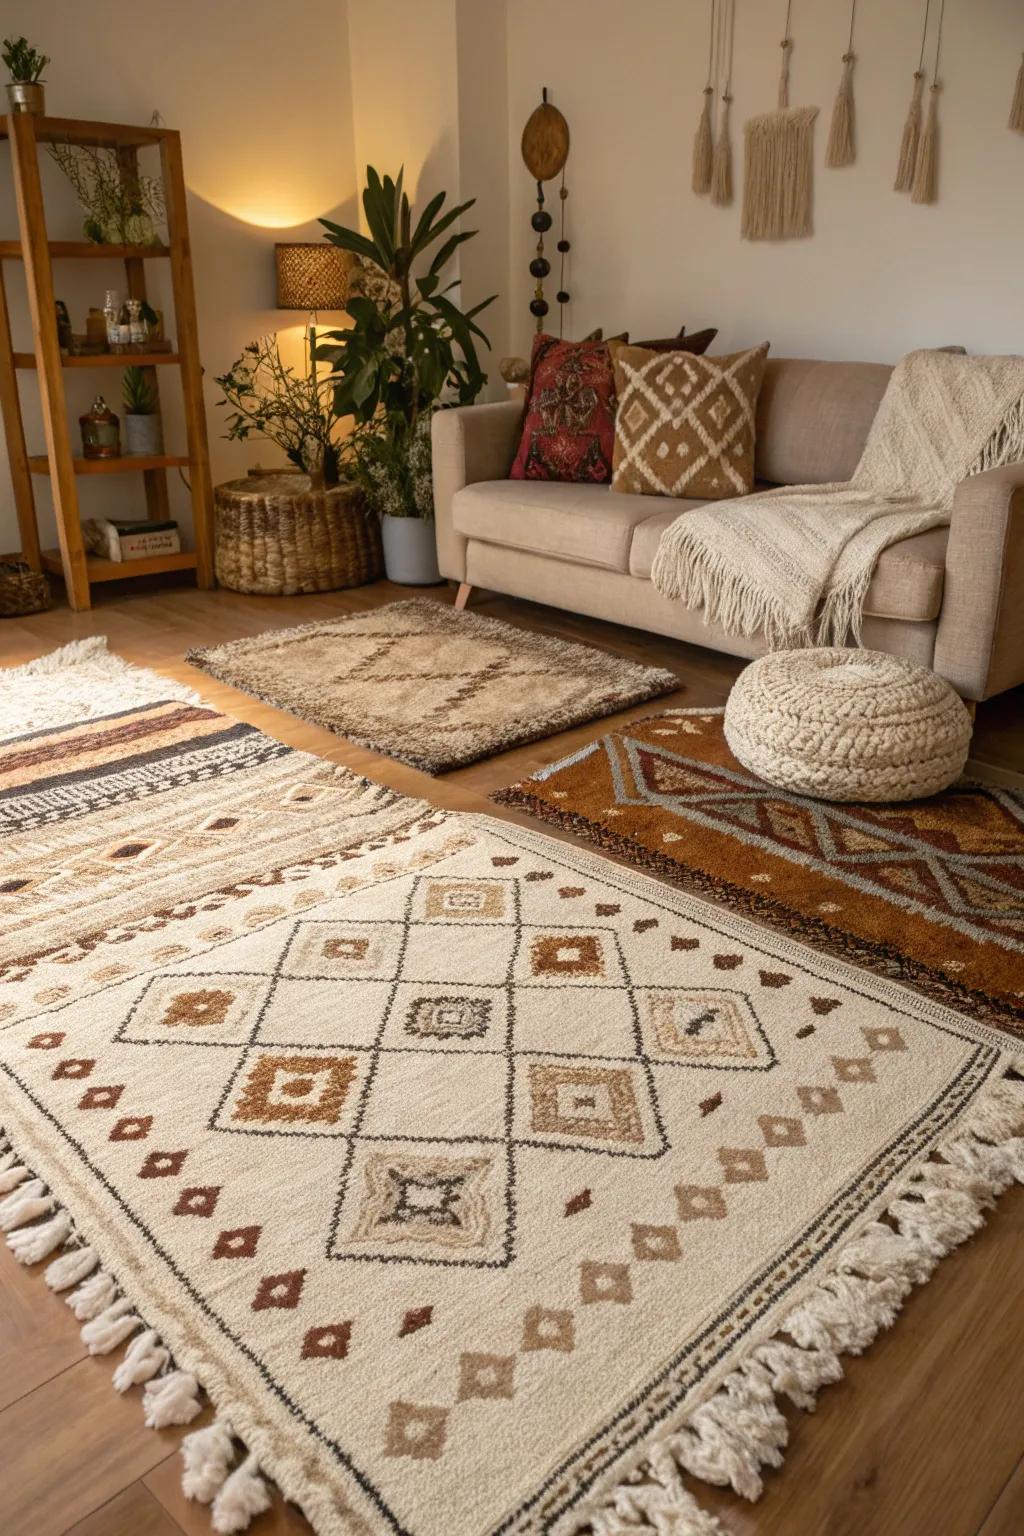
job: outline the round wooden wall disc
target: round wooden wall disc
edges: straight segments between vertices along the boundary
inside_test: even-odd
[[[549,103],[542,103],[532,112],[523,130],[521,145],[522,157],[533,178],[540,182],[548,181],[559,174],[568,156],[570,140],[568,123],[558,109]]]

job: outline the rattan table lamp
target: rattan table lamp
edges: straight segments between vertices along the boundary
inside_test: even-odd
[[[343,310],[347,304],[349,277],[353,262],[350,253],[324,241],[315,242],[275,243],[276,299],[278,308],[305,311],[308,315],[309,370],[311,375],[315,375],[315,325],[318,312]]]

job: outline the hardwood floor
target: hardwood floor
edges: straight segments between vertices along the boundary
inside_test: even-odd
[[[1024,1531],[1024,1187],[1006,1193],[981,1233],[941,1263],[931,1281],[911,1296],[895,1327],[858,1359],[848,1360],[845,1381],[823,1391],[815,1417],[793,1413],[791,1444],[783,1470],[769,1476],[763,1500],[752,1506],[727,1493],[692,1485],[731,1536],[1013,1536]],[[23,1269],[2,1246],[0,1260],[0,1533],[19,1536],[209,1536],[209,1515],[180,1494],[179,1432],[145,1430],[136,1391],[121,1397],[110,1386],[111,1360],[88,1358],[70,1311],[41,1284],[40,1267]],[[607,728],[605,722],[583,726],[433,780],[268,707],[184,665],[186,648],[366,608],[412,594],[386,583],[321,597],[278,599],[141,584],[131,593],[122,585],[85,614],[64,609],[0,624],[0,664],[14,665],[75,638],[105,633],[111,648],[129,660],[190,683],[213,705],[298,748],[309,750],[435,804],[523,819],[485,801],[490,790],[520,779]],[[679,692],[609,719],[616,725],[665,705],[722,704],[742,662],[694,647],[541,607],[473,593],[473,609],[674,669],[682,680]],[[972,758],[996,778],[1024,774],[1024,689],[979,706]],[[252,1530],[262,1536],[310,1536],[300,1512],[279,1500]],[[453,591],[440,588],[419,594],[451,603]]]

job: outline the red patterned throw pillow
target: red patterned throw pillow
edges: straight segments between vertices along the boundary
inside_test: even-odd
[[[602,341],[568,342],[543,333],[535,337],[532,351],[530,388],[520,443],[509,478],[604,483],[611,480],[614,439],[615,399],[614,376],[607,344]]]

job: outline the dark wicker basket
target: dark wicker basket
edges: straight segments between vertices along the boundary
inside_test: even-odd
[[[26,562],[0,562],[0,617],[16,617],[44,611],[52,605],[52,597],[46,576],[34,571]]]
[[[322,592],[366,583],[380,576],[383,564],[379,519],[367,509],[359,488],[348,484],[326,489],[313,489],[307,476],[269,474],[221,484],[215,491],[215,569],[220,584],[235,591],[264,595],[289,595]]]

